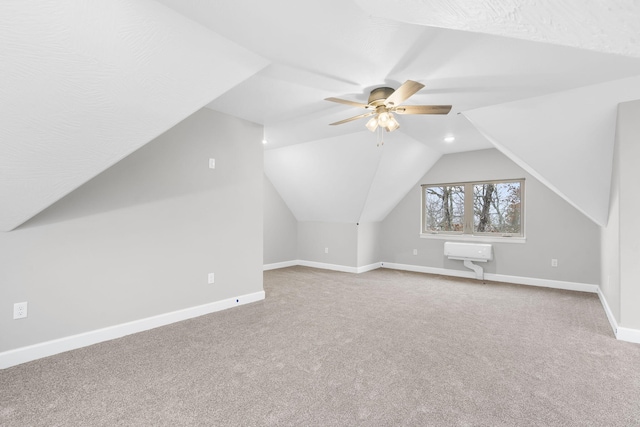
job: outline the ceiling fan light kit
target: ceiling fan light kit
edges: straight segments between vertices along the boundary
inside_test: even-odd
[[[401,104],[425,86],[415,81],[408,80],[395,90],[388,87],[382,87],[374,89],[370,92],[367,104],[336,98],[326,98],[326,100],[373,111],[333,123],[330,125],[337,125],[367,117],[371,117],[366,124],[367,129],[373,132],[377,129],[384,129],[388,132],[392,132],[401,126],[392,113],[405,114],[448,114],[452,107],[451,105],[431,105],[401,106]]]
[[[393,114],[387,111],[382,111],[384,112],[378,113],[368,121],[366,125],[367,129],[373,132],[379,127],[386,130],[387,132],[391,132],[399,128],[400,125],[393,115]]]

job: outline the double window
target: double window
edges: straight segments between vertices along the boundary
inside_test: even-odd
[[[524,237],[524,178],[515,180],[472,182],[422,185],[422,234],[440,234],[485,235],[503,237]]]

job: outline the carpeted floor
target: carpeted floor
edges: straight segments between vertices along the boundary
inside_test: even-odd
[[[640,426],[640,345],[616,341],[596,294],[592,294],[453,278],[381,269],[358,275],[298,267],[265,272],[266,300],[36,361],[0,371],[0,426],[472,426]]]

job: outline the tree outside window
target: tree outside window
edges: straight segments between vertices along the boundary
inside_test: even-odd
[[[514,236],[523,236],[523,205],[524,179],[519,180],[478,182],[426,185],[422,186],[423,233],[431,233],[489,235],[509,237]]]

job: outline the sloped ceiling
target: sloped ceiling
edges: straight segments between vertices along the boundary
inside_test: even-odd
[[[607,97],[598,85],[619,80],[621,86],[637,84],[632,78],[640,75],[640,54],[636,35],[640,20],[635,2],[570,2],[493,0],[489,2],[412,0],[327,0],[319,2],[240,0],[219,3],[196,0],[122,1],[107,2],[2,2],[0,54],[3,64],[12,64],[0,71],[1,115],[11,124],[0,129],[1,221],[4,229],[11,228],[204,105],[264,125],[265,171],[299,220],[354,222],[380,220],[442,154],[497,147],[598,223],[605,221],[607,183],[601,181],[591,202],[574,182],[591,173],[606,180],[612,143],[610,107],[623,99],[621,87]],[[401,129],[385,136],[385,147],[376,147],[377,136],[364,130],[364,120],[331,127],[331,122],[359,114],[361,110],[323,101],[327,97],[340,97],[365,103],[370,90],[383,85],[396,87],[409,78],[427,85],[407,104],[453,104],[449,116],[401,116]],[[553,145],[557,158],[530,148],[531,138],[519,135],[510,120]],[[557,159],[582,146],[598,152],[570,165]],[[548,101],[567,106],[547,115]],[[591,96],[590,104],[602,103],[604,109],[589,109],[583,97]],[[442,140],[448,134],[457,138],[451,145]]]
[[[569,136],[581,117],[593,117],[601,110],[584,108],[573,111],[554,109],[555,117],[545,113],[547,104],[532,104],[531,111],[517,115],[518,101],[564,92],[573,97],[571,90],[640,74],[639,47],[634,41],[638,7],[630,4],[605,5],[593,2],[560,5],[546,0],[520,5],[508,0],[484,2],[412,0],[374,0],[306,2],[240,0],[215,4],[195,1],[162,0],[167,5],[270,60],[271,65],[210,103],[208,107],[264,124],[267,141],[264,170],[298,219],[349,222],[382,220],[396,201],[391,195],[404,195],[441,154],[493,147],[501,149],[598,223],[602,223],[608,191],[609,154],[613,141],[610,116],[602,120],[585,120],[578,135]],[[407,79],[421,81],[427,87],[412,98],[408,104],[453,104],[453,109],[449,116],[401,116],[401,129],[386,136],[384,148],[375,147],[377,136],[363,131],[363,120],[332,127],[326,124],[359,114],[360,110],[322,101],[331,96],[365,102],[370,89],[384,85],[397,87]],[[537,129],[534,135],[542,136],[563,129],[561,133],[573,140],[554,153],[566,153],[581,144],[602,155],[594,166],[589,155],[579,171],[559,161],[547,161],[553,154],[541,154],[534,149],[515,149],[530,143],[530,138],[513,139],[514,125],[495,130],[515,115],[520,119],[521,128]],[[587,203],[584,192],[568,191],[580,179],[597,168],[597,172],[579,188],[600,178],[595,197]],[[457,137],[453,145],[442,142],[447,134]],[[606,111],[616,101],[608,97]],[[504,112],[498,105],[517,111]]]
[[[626,101],[640,99],[640,77],[634,77],[510,103],[473,110],[464,113],[479,130],[500,150],[599,225],[606,225],[607,221],[615,131],[617,104]]]
[[[85,182],[154,138],[268,64],[266,60],[225,39],[168,8],[150,0],[94,2],[66,0],[53,2],[39,1],[4,1],[0,3],[0,115],[2,121],[0,135],[0,230],[11,230]]]
[[[265,171],[299,221],[360,222],[380,221],[406,195],[398,189],[409,189],[440,158],[440,153],[402,133],[390,143],[383,144],[379,147],[371,143],[371,135],[367,130],[351,134],[267,151],[265,155]]]

